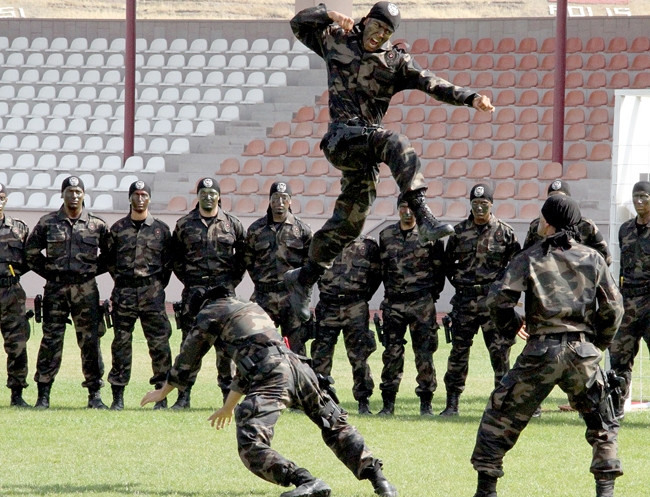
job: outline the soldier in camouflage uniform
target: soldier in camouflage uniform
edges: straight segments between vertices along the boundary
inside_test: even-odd
[[[443,244],[440,240],[421,245],[414,216],[407,202],[400,198],[398,202],[400,221],[381,231],[379,241],[382,277],[385,293],[381,307],[383,319],[383,344],[385,348],[382,356],[383,366],[380,387],[384,406],[378,415],[394,415],[395,400],[404,371],[405,333],[409,327],[417,372],[415,393],[420,399],[420,415],[432,415],[431,401],[437,386],[436,372],[433,361],[433,353],[438,349],[438,341],[435,303],[444,287],[445,274],[442,265],[444,254]]]
[[[144,396],[142,404],[160,401],[174,389],[184,387],[201,357],[215,344],[235,361],[237,372],[224,406],[209,417],[211,424],[219,429],[230,423],[234,411],[237,428],[238,455],[249,470],[262,479],[283,486],[296,485],[295,489],[281,494],[282,497],[328,497],[331,490],[329,486],[275,451],[270,446],[277,420],[284,409],[290,407],[302,410],[321,430],[323,439],[327,445],[358,479],[370,479],[376,494],[386,497],[397,497],[397,491],[384,477],[381,470],[382,463],[372,455],[358,431],[347,422],[347,412],[334,402],[327,390],[321,388],[315,373],[302,359],[286,347],[277,332],[273,322],[259,305],[228,297],[229,290],[216,288],[206,295],[208,302],[197,316],[196,325],[187,337],[163,387]]]
[[[7,357],[7,386],[11,391],[11,398],[10,405],[17,407],[29,407],[22,397],[23,389],[27,387],[28,360],[26,344],[30,336],[30,330],[28,321],[25,315],[25,293],[19,281],[22,274],[29,270],[25,262],[25,243],[29,233],[29,229],[23,221],[12,217],[5,213],[4,209],[7,202],[7,193],[4,185],[0,184],[0,275],[0,328],[4,342],[4,347]]]
[[[83,181],[75,175],[63,180],[61,189],[63,204],[59,210],[41,217],[27,241],[26,248],[26,258],[29,268],[46,280],[43,301],[43,337],[39,348],[35,378],[38,388],[38,397],[35,407],[45,409],[49,407],[51,386],[60,368],[66,324],[70,315],[75,325],[77,342],[81,350],[82,368],[85,380],[81,385],[89,390],[88,408],[107,409],[100,396],[104,367],[100,346],[100,337],[106,332],[101,317],[98,288],[94,277],[106,272],[106,259],[109,230],[104,220],[85,211],[82,207],[85,193]]]
[[[641,338],[645,340],[650,350],[650,182],[645,181],[636,183],[633,187],[633,200],[636,216],[621,225],[618,236],[621,254],[620,259],[620,285],[623,296],[625,312],[621,326],[610,348],[611,367],[617,374],[625,379],[623,394],[625,398],[629,398],[629,389],[634,360],[639,350]],[[624,414],[623,405],[617,414],[620,418]]]
[[[494,111],[489,98],[453,84],[420,67],[403,47],[391,45],[390,39],[400,22],[400,11],[394,3],[382,1],[375,4],[364,18],[356,24],[353,19],[336,11],[328,10],[324,4],[301,11],[291,21],[292,30],[298,39],[326,61],[328,72],[329,112],[331,123],[320,145],[327,159],[343,173],[342,190],[335,204],[333,215],[315,235],[310,249],[308,264],[299,271],[288,272],[287,278],[292,294],[292,304],[305,321],[309,318],[308,305],[311,288],[321,274],[346,245],[359,236],[376,196],[376,187],[379,177],[379,164],[384,161],[389,167],[401,193],[415,216],[421,241],[433,241],[453,233],[452,227],[437,220],[427,206],[425,197],[426,185],[419,159],[406,136],[382,127],[382,120],[394,95],[405,90],[418,90],[448,104],[469,106],[481,111]]]
[[[576,240],[595,249],[601,253],[609,266],[613,261],[607,243],[595,223],[590,219],[583,217],[577,225],[575,234]],[[531,222],[527,233],[523,248],[525,249],[543,239],[538,233],[539,217]],[[560,194],[571,196],[568,182],[558,179],[550,183],[547,190],[547,195],[549,196]]]
[[[489,185],[477,184],[470,191],[471,212],[468,218],[455,226],[455,234],[449,238],[445,251],[445,266],[447,277],[456,290],[452,300],[452,346],[444,379],[447,396],[446,408],[439,414],[443,416],[457,416],[459,397],[464,390],[469,368],[470,351],[474,338],[480,328],[489,353],[496,386],[509,368],[509,352],[513,342],[497,334],[486,306],[486,299],[490,284],[500,276],[514,255],[521,249],[512,227],[492,215],[493,191]]]
[[[353,387],[353,395],[358,404],[358,414],[370,414],[369,401],[374,389],[374,384],[367,358],[377,349],[374,334],[369,328],[369,308],[368,303],[381,283],[379,248],[377,242],[369,237],[361,236],[345,248],[335,259],[332,267],[325,272],[319,281],[319,301],[316,307],[316,335],[311,345],[311,357],[314,370],[327,378],[331,373],[334,351],[339,334],[342,330],[349,363],[352,367]]]
[[[245,264],[256,289],[250,299],[259,304],[280,328],[283,336],[287,338],[291,349],[298,354],[305,355],[306,330],[300,318],[293,309],[289,301],[289,293],[282,277],[288,270],[301,267],[307,260],[307,256],[312,238],[311,228],[291,212],[291,188],[286,182],[278,181],[272,184],[269,194],[270,204],[266,215],[252,223],[247,230]]]
[[[568,395],[571,406],[579,412],[586,425],[586,440],[592,447],[591,471],[596,481],[596,497],[614,497],[614,479],[624,473],[617,455],[617,437],[619,426],[613,411],[606,377],[599,365],[602,355],[614,336],[623,316],[622,298],[603,258],[596,250],[576,242],[569,230],[581,220],[580,210],[576,201],[567,196],[557,195],[548,198],[542,208],[539,233],[547,239],[514,256],[501,279],[492,285],[487,299],[491,317],[499,333],[512,340],[519,333],[528,337],[522,353],[491,395],[483,415],[471,461],[478,474],[478,486],[475,497],[497,497],[496,487],[497,479],[503,476],[503,457],[514,445],[537,407],[557,385]],[[514,309],[523,291],[525,295],[525,321]]]
[[[240,220],[233,215],[221,209],[220,189],[217,181],[211,178],[203,178],[197,184],[198,205],[190,213],[178,220],[172,236],[172,251],[174,263],[174,273],[183,284],[181,325],[183,340],[186,338],[194,323],[195,316],[190,312],[190,306],[193,296],[199,295],[216,286],[227,287],[231,296],[235,296],[235,289],[243,278],[245,271],[244,255],[245,249],[245,230]],[[215,345],[217,370],[218,374],[217,380],[225,400],[234,372],[234,364],[224,356]],[[187,388],[179,392],[177,400],[172,409],[190,408],[190,393],[200,369],[200,364],[189,379]]]
[[[114,338],[111,346],[112,356],[112,367],[107,378],[111,385],[113,397],[111,409],[121,411],[124,407],[124,391],[131,378],[133,330],[139,317],[151,358],[153,374],[149,382],[160,387],[171,365],[171,351],[169,341],[171,334],[171,327],[165,308],[165,289],[171,276],[170,229],[165,223],[153,217],[149,211],[151,187],[139,179],[131,184],[129,190],[130,211],[128,215],[114,223],[110,230],[108,261],[109,271],[115,283],[111,297],[114,322]],[[166,403],[161,401],[154,409],[166,408]]]

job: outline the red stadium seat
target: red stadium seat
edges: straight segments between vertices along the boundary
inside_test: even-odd
[[[437,54],[446,54],[451,52],[452,47],[451,42],[449,38],[439,38],[434,41],[430,51],[430,53]]]
[[[528,161],[521,164],[515,176],[515,179],[525,180],[529,180],[538,177],[538,172],[539,170],[537,162],[533,161]]]
[[[486,179],[490,178],[491,172],[491,166],[489,161],[485,160],[481,160],[476,162],[475,163],[467,177],[473,179]]]
[[[462,54],[472,52],[473,44],[471,38],[459,38],[455,43],[451,53],[456,54]]]
[[[490,38],[482,38],[478,40],[474,49],[474,53],[484,54],[490,53],[494,51],[494,41]]]
[[[513,53],[516,51],[516,42],[514,38],[507,37],[509,38],[502,38],[499,42],[497,46],[496,53],[500,54],[504,54]]]
[[[514,177],[515,171],[515,166],[513,162],[508,161],[504,161],[498,163],[492,176],[493,179],[503,179],[510,178]]]
[[[587,177],[587,171],[586,164],[581,162],[568,164],[567,172],[564,178],[568,180],[574,180],[583,179]]]
[[[515,110],[511,108],[503,108],[498,111],[492,123],[501,125],[503,124],[514,123],[516,116]]]
[[[512,219],[516,217],[516,208],[514,204],[510,203],[500,203],[495,210],[495,216],[500,219]]]
[[[540,175],[538,177],[539,179],[546,180],[554,180],[562,177],[563,171],[563,167],[561,163],[555,162],[550,162],[545,164]]]

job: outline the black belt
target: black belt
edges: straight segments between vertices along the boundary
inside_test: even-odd
[[[0,277],[0,287],[9,287],[14,285],[18,283],[21,277],[17,276],[9,276],[7,277]]]
[[[320,293],[319,298],[323,303],[333,305],[342,305],[360,301],[364,301],[367,299],[367,295],[362,293],[340,294],[335,295],[331,294]]]
[[[95,275],[88,276],[87,274],[70,274],[66,275],[57,275],[46,279],[50,282],[58,283],[63,284],[82,284],[94,279]]]
[[[631,285],[624,283],[621,289],[621,293],[626,297],[635,297],[650,294],[650,283],[635,285]]]
[[[489,292],[491,282],[481,285],[474,285],[460,286],[456,287],[456,293],[460,296],[473,297],[482,296],[486,296]]]
[[[398,303],[419,299],[428,295],[432,295],[432,289],[429,288],[413,292],[393,293],[386,293],[385,297],[389,300],[393,302]]]
[[[287,349],[278,345],[273,345],[259,350],[250,356],[243,357],[237,361],[237,368],[244,374],[250,374],[256,370],[262,361],[271,356],[284,355],[287,353]]]
[[[255,283],[255,290],[259,292],[266,293],[270,292],[286,290],[286,285],[282,282],[278,282],[274,283]]]
[[[150,286],[155,283],[158,279],[154,276],[149,277],[120,277],[116,278],[115,286],[123,288],[136,288],[144,286]]]
[[[527,341],[556,341],[560,342],[583,341],[590,341],[590,335],[584,332],[561,332],[557,333],[541,334],[530,335]]]
[[[185,280],[185,286],[190,287],[195,286],[212,287],[216,287],[220,286],[225,287],[231,286],[228,278],[215,278],[208,276],[204,276],[206,277],[192,278]]]

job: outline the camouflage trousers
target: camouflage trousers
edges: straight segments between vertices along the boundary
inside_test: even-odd
[[[114,287],[111,297],[114,326],[114,337],[111,345],[112,359],[112,366],[107,379],[112,385],[123,386],[127,385],[130,380],[132,367],[132,343],[135,324],[139,317],[148,348],[152,363],[153,374],[150,380],[150,384],[157,385],[164,383],[168,371],[171,367],[172,359],[169,341],[171,334],[171,326],[165,308],[165,294],[163,284],[157,280],[150,285],[132,288],[122,287]]]
[[[289,301],[289,295],[286,291],[278,292],[259,292],[256,290],[252,295],[250,300],[257,303],[272,319],[276,327],[279,327],[282,336],[287,338],[291,350],[297,354],[302,355],[306,355],[306,351],[305,344],[308,338],[307,328],[293,310]]]
[[[599,365],[602,354],[593,344],[583,341],[537,340],[530,338],[512,369],[503,378],[500,384],[492,393],[482,417],[471,461],[476,471],[486,473],[494,477],[503,477],[503,457],[515,445],[521,432],[527,425],[536,409],[557,384],[568,396],[570,405],[580,413],[586,424],[586,440],[592,447],[592,461],[590,470],[596,478],[616,477],[623,474],[620,461],[617,456],[617,439],[619,424],[612,412],[608,400],[603,372]]]
[[[470,352],[474,338],[480,328],[482,332],[484,342],[488,350],[491,364],[494,374],[494,382],[496,387],[509,368],[509,361],[510,349],[515,341],[504,338],[499,334],[490,319],[488,314],[484,312],[475,314],[454,309],[452,342],[452,346],[447,363],[447,370],[444,377],[444,381],[447,392],[460,394],[464,391],[469,369]]]
[[[624,297],[624,317],[617,333],[609,349],[610,355],[611,367],[617,374],[625,379],[624,394],[625,398],[629,397],[629,390],[635,358],[639,351],[641,339],[645,340],[650,351],[650,294],[633,297]]]
[[[383,367],[381,375],[380,388],[382,392],[398,393],[404,370],[405,337],[408,326],[410,332],[412,346],[415,356],[415,364],[417,372],[415,393],[419,396],[428,396],[435,392],[437,385],[436,372],[433,360],[433,353],[438,349],[438,325],[436,321],[436,310],[433,298],[429,295],[413,301],[397,302],[392,302],[386,299],[382,302],[381,307],[383,317],[384,339],[384,350],[382,354]]]
[[[365,221],[376,198],[376,186],[379,180],[379,165],[382,161],[388,165],[401,193],[427,189],[421,169],[421,163],[407,137],[385,129],[373,129],[364,134],[349,133],[352,128],[339,124],[331,124],[321,144],[325,155],[334,167],[342,171],[341,191],[335,203],[333,214],[314,235],[309,250],[309,259],[326,267],[344,248],[361,234]]]
[[[100,324],[99,292],[94,278],[84,283],[78,284],[65,284],[47,281],[44,291],[43,304],[43,337],[39,348],[36,371],[34,381],[41,383],[49,383],[53,382],[60,368],[62,356],[64,338],[68,316],[71,316],[75,327],[77,343],[81,350],[81,359],[82,371],[85,379],[82,386],[91,390],[97,390],[103,386],[104,365],[100,345],[100,337],[104,329]]]
[[[324,442],[355,476],[360,480],[364,469],[374,466],[376,460],[366,446],[361,434],[347,422],[347,413],[332,401],[329,395],[319,387],[317,379],[312,369],[294,354],[287,354],[275,368],[258,381],[253,381],[244,400],[238,405],[235,411],[238,449],[240,457],[246,467],[257,476],[267,481],[284,486],[291,485],[291,476],[300,468],[293,462],[285,458],[270,447],[274,432],[274,428],[282,411],[289,407],[302,410],[320,429]]]
[[[7,388],[27,388],[28,360],[26,345],[30,335],[30,329],[28,321],[25,316],[25,293],[20,283],[7,287],[0,287],[0,328],[4,342],[4,348],[7,358]]]
[[[332,369],[334,352],[339,334],[342,330],[348,359],[352,369],[353,385],[352,390],[355,400],[367,399],[373,394],[374,383],[368,361],[369,356],[376,350],[376,341],[373,333],[369,328],[369,317],[368,302],[360,301],[349,304],[341,305],[326,304],[321,300],[316,307],[317,333],[311,345],[312,368],[318,373],[329,376]]]

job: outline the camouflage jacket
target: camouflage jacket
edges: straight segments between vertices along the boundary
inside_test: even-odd
[[[49,281],[66,281],[71,278],[76,282],[93,278],[97,275],[102,274],[107,271],[106,260],[108,246],[109,230],[104,220],[89,213],[84,210],[79,218],[73,222],[66,215],[62,206],[58,211],[47,214],[40,218],[33,231],[28,238],[26,246],[26,257],[28,265],[33,271]]]
[[[449,237],[445,251],[445,264],[446,276],[455,288],[466,286],[484,286],[490,284],[501,275],[511,259],[520,249],[520,245],[511,226],[492,215],[486,225],[480,226],[474,223],[472,213],[468,219],[459,223],[454,227],[455,233]]]
[[[226,286],[233,291],[241,281],[245,272],[244,256],[245,252],[245,231],[240,219],[220,209],[214,219],[209,222],[202,217],[197,207],[177,221],[172,238],[172,252],[174,273],[185,286]]]
[[[420,68],[409,53],[387,42],[375,53],[365,52],[362,45],[362,25],[358,22],[350,32],[346,33],[328,17],[325,5],[321,4],[315,7],[302,10],[291,21],[291,27],[296,37],[325,61],[328,71],[329,109],[331,122],[345,122],[353,118],[359,118],[366,124],[379,125],[388,108],[392,96],[401,91],[409,89],[417,89],[427,93],[436,99],[450,104],[471,106],[476,93],[462,87],[458,87],[428,71]]]
[[[432,244],[421,245],[418,238],[417,226],[403,235],[399,222],[389,226],[380,232],[379,241],[381,264],[381,273],[385,291],[385,297],[389,299],[393,296],[409,294],[422,291],[429,291],[436,301],[444,287],[444,271],[442,266],[444,253],[443,248],[443,242],[439,240]]]
[[[595,223],[590,219],[582,217],[577,226],[576,235],[576,240],[597,250],[604,258],[609,266],[612,262],[612,258],[607,244]],[[539,218],[535,218],[530,224],[523,247],[525,249],[544,239],[537,232],[539,224]]]
[[[29,230],[26,224],[22,221],[11,217],[6,214],[0,222],[0,277],[6,278],[12,275],[8,265],[11,265],[16,276],[19,276],[29,271],[25,259],[25,245],[29,234]]]
[[[283,276],[286,271],[303,266],[308,261],[308,252],[312,237],[311,228],[290,212],[283,223],[274,223],[270,214],[255,221],[248,229],[246,239],[246,253],[245,257],[246,267],[252,280],[256,284],[277,284],[283,281]]]
[[[321,298],[344,296],[359,296],[359,300],[369,300],[375,293],[381,282],[381,267],[378,244],[372,237],[361,236],[345,248],[334,260],[331,267],[322,275],[318,283]]]
[[[166,285],[171,275],[171,262],[170,245],[171,235],[168,225],[149,214],[138,230],[129,215],[115,222],[110,229],[110,236],[108,246],[108,269],[118,288],[122,282],[136,278],[156,277]]]
[[[622,224],[619,230],[618,237],[621,254],[620,259],[620,277],[623,282],[622,286],[650,284],[650,226],[646,225],[637,225],[635,217]]]
[[[171,385],[182,388],[186,385],[193,368],[214,344],[228,356],[233,359],[237,367],[237,372],[230,388],[235,391],[245,394],[251,381],[259,381],[282,360],[282,355],[266,355],[265,351],[276,350],[286,354],[290,354],[272,321],[260,306],[251,302],[244,302],[235,298],[225,298],[216,300],[204,307],[197,316],[196,324],[183,343],[181,350],[168,374],[167,380]]]
[[[592,336],[594,343],[603,349],[611,342],[620,324],[623,314],[622,297],[601,255],[593,249],[570,239],[570,249],[551,246],[547,253],[544,243],[536,244],[515,256],[508,266],[503,276],[491,286],[487,301],[491,317],[502,334],[513,337],[521,326],[522,318],[514,310],[522,292],[525,292],[525,314],[526,330],[531,336],[554,333],[571,332],[583,332]]]

